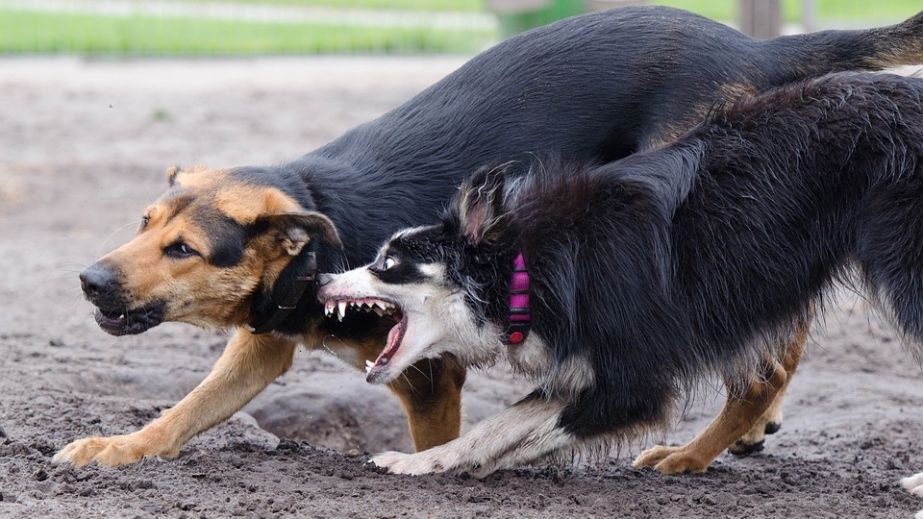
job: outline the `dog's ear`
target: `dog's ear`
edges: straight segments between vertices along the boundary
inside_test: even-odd
[[[481,168],[465,183],[461,186],[453,202],[453,211],[456,216],[461,234],[472,244],[489,243],[499,238],[503,230],[504,210],[504,194],[505,176],[510,163],[491,168]]]
[[[180,185],[184,185],[197,175],[205,173],[209,176],[199,177],[200,183],[202,179],[216,180],[219,176],[220,171],[211,169],[204,165],[200,164],[185,168],[177,165],[173,165],[167,168],[165,175],[170,188]]]
[[[166,178],[170,187],[174,187],[176,183],[176,179],[178,174],[182,171],[181,167],[177,165],[173,165],[168,167],[165,173]]]
[[[260,228],[264,228],[273,234],[281,247],[289,256],[297,256],[312,237],[317,236],[326,243],[342,250],[343,246],[335,226],[327,216],[318,212],[308,211],[308,212],[267,215],[257,218],[256,225]]]

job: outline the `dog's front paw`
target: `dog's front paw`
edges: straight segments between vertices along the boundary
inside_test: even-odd
[[[712,460],[704,459],[686,446],[676,447],[656,446],[642,452],[633,463],[634,468],[651,467],[664,474],[697,473],[705,472]]]
[[[395,474],[416,475],[444,472],[453,468],[449,463],[442,459],[437,453],[432,453],[433,449],[413,454],[408,454],[397,452],[387,452],[376,455],[369,461],[377,466],[387,469],[389,473]]]
[[[919,497],[923,497],[923,472],[915,475],[901,480],[901,484],[906,490]]]
[[[175,458],[178,454],[178,449],[143,430],[132,434],[107,437],[93,437],[77,440],[67,445],[54,456],[53,463],[70,464],[76,467],[82,467],[94,462],[104,466],[117,466],[135,463],[146,457],[158,456],[164,458]]]

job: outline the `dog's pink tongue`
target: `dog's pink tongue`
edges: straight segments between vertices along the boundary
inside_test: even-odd
[[[397,351],[399,347],[402,333],[402,323],[400,321],[390,329],[387,337],[387,341],[385,349],[381,353],[376,360],[375,365],[378,366],[383,366],[388,364],[391,358]]]

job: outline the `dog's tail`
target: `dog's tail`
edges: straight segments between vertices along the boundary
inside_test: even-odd
[[[852,30],[848,31],[834,30],[775,38],[764,43],[779,59],[780,69],[772,71],[776,85],[807,77],[842,71],[861,70],[871,71],[906,65],[923,65],[923,10],[916,15],[899,24],[865,30]]]
[[[867,191],[858,207],[855,216],[854,256],[867,287],[905,335],[912,340],[908,343],[920,346],[915,352],[919,360],[923,361],[923,217],[923,94],[923,80],[884,75],[875,77],[868,84],[871,88],[861,89],[862,85],[854,81],[847,84],[863,90],[852,90],[841,98],[850,100],[846,104],[856,108],[846,117],[851,121],[863,120],[863,143],[849,162],[854,173],[867,177]]]
[[[860,220],[856,245],[857,251],[856,258],[868,288],[903,333],[910,339],[909,343],[920,346],[914,350],[919,360],[923,361],[923,228],[919,217],[923,212],[923,192],[911,193],[894,192],[890,195],[873,196]],[[916,175],[923,176],[923,165],[918,165]]]

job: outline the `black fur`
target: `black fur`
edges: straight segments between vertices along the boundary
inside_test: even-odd
[[[479,171],[462,190],[443,224],[397,237],[388,245],[405,252],[405,261],[445,263],[450,280],[470,294],[466,301],[476,315],[502,329],[513,256],[524,253],[531,277],[533,331],[553,350],[556,365],[577,354],[591,361],[595,383],[575,395],[556,395],[569,401],[559,423],[582,438],[661,421],[682,389],[716,371],[730,379],[752,373],[758,360],[779,355],[777,336],[807,314],[829,286],[855,268],[910,338],[923,342],[923,80],[895,76],[839,74],[777,89],[717,112],[673,145],[586,169],[544,162],[513,181],[500,169]],[[495,199],[476,198],[473,193],[496,193]]]
[[[242,259],[246,243],[247,233],[245,227],[221,212],[208,206],[201,206],[194,215],[193,219],[201,229],[208,229],[208,239],[211,245],[211,252],[207,260],[217,267],[229,267],[237,265]]]
[[[356,266],[372,260],[376,246],[398,228],[425,223],[440,211],[464,176],[480,165],[524,158],[535,152],[554,153],[569,161],[610,161],[663,141],[668,141],[701,118],[711,105],[749,91],[760,91],[797,79],[839,70],[868,69],[923,60],[923,13],[902,25],[870,31],[835,31],[757,42],[724,25],[684,11],[661,7],[634,7],[570,18],[510,39],[485,52],[401,106],[371,122],[356,127],[333,142],[293,162],[276,167],[238,169],[236,175],[252,182],[278,186],[296,197],[307,209],[325,212],[337,226],[345,246],[344,255],[318,255],[321,271],[338,271],[342,265]],[[305,303],[284,326],[286,331],[298,331],[309,325],[304,315],[321,315],[315,303]],[[305,294],[305,301],[314,302],[312,294]]]

